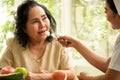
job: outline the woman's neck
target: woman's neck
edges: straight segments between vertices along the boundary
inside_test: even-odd
[[[33,58],[37,59],[41,58],[45,51],[47,43],[47,41],[41,41],[43,42],[33,43],[32,42],[28,44],[28,47],[31,53],[30,54]]]

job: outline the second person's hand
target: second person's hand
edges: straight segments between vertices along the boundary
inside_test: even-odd
[[[73,47],[73,43],[72,38],[71,36],[61,36],[57,37],[57,40],[65,47]]]

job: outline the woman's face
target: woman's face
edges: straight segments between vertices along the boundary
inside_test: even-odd
[[[26,25],[26,29],[24,30],[26,34],[27,32],[28,35],[30,40],[33,41],[41,41],[46,39],[47,37],[46,31],[49,31],[50,27],[50,22],[46,14],[45,15],[45,11],[41,8],[42,7],[36,6],[32,8],[30,8],[30,9],[28,13],[30,13],[28,15],[28,19]]]
[[[107,20],[112,24],[112,28],[115,29],[119,29],[120,27],[120,16],[119,15],[114,13],[111,9],[107,3],[106,2],[105,11]]]

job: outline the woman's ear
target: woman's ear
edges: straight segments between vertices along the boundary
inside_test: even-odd
[[[112,16],[115,18],[117,15],[116,13],[115,15],[114,11]]]

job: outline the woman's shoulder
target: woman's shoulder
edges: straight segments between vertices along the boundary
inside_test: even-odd
[[[10,37],[12,38],[8,38],[6,42],[8,46],[9,45],[14,43],[18,43],[18,40],[14,37]]]
[[[16,37],[12,37],[6,40],[6,45],[12,47],[10,48],[15,47],[22,47],[17,38]]]
[[[13,51],[17,51],[20,50],[18,51],[25,49],[25,48],[21,46],[23,45],[21,45],[16,37],[12,37],[12,38],[7,39],[6,46],[7,44],[7,48]]]

